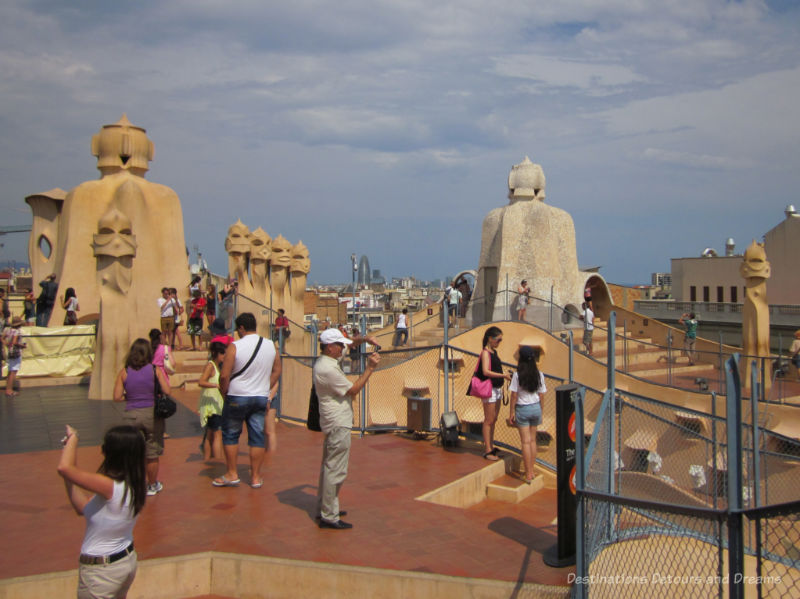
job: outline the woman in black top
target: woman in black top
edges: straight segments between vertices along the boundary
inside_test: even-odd
[[[492,379],[492,396],[482,400],[484,415],[484,420],[482,426],[482,431],[485,452],[483,456],[486,460],[498,461],[497,450],[493,445],[495,427],[503,394],[503,381],[511,379],[511,374],[503,374],[502,369],[502,364],[496,349],[502,340],[502,330],[495,326],[490,326],[486,331],[483,338],[482,351],[480,356],[481,366],[477,375],[480,380]]]

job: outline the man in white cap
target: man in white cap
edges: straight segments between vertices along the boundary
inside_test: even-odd
[[[352,528],[352,524],[340,520],[340,516],[346,514],[339,510],[338,492],[347,475],[353,420],[352,402],[365,385],[381,360],[377,351],[369,356],[364,373],[354,382],[349,381],[342,370],[339,362],[346,349],[354,341],[344,336],[336,327],[322,331],[319,337],[321,352],[313,367],[313,383],[319,400],[320,424],[324,434],[323,453],[318,488],[319,527],[339,530]]]

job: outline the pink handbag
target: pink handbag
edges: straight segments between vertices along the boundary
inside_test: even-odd
[[[481,356],[479,356],[476,368],[467,391],[467,395],[483,399],[489,399],[492,395],[492,383],[491,379],[482,380],[476,375],[481,364]]]

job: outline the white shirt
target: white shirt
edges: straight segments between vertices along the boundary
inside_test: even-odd
[[[170,298],[164,298],[162,297],[158,299],[158,304],[161,311],[161,317],[168,317],[173,316],[173,304]]]
[[[319,402],[321,431],[327,434],[335,427],[351,428],[353,424],[352,396],[346,394],[354,384],[346,378],[337,360],[327,355],[323,355],[316,359],[313,369],[313,381]]]
[[[267,397],[269,393],[270,377],[276,354],[275,346],[271,341],[264,339],[255,358],[245,371],[237,377],[230,380],[228,391],[228,395],[248,397],[261,396]],[[231,375],[242,369],[252,356],[260,337],[256,334],[249,334],[234,342],[236,349],[236,355]]]
[[[545,384],[544,374],[539,370],[539,375],[540,383],[538,392],[531,392],[519,388],[518,372],[514,372],[511,382],[509,386],[509,392],[517,392],[517,405],[528,405],[540,403],[540,393],[545,393],[547,390]]]
[[[591,332],[594,328],[593,322],[594,318],[594,314],[592,310],[587,306],[584,312],[584,329]]]
[[[397,327],[395,328],[402,329],[406,329],[408,328],[407,321],[407,315],[402,313],[398,316],[397,323]]]
[[[94,495],[84,509],[84,516],[86,520],[86,529],[81,550],[82,554],[93,556],[108,556],[126,549],[133,541],[133,529],[138,516],[134,516],[131,506],[131,495],[127,493],[125,483],[120,481],[114,481],[112,497],[107,500],[100,495]]]

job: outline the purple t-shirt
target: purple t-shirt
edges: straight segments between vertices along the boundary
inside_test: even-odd
[[[127,377],[124,385],[126,393],[126,410],[130,410],[138,408],[152,408],[154,405],[154,379],[155,375],[153,366],[150,363],[138,370],[135,370],[129,367],[126,369]]]

